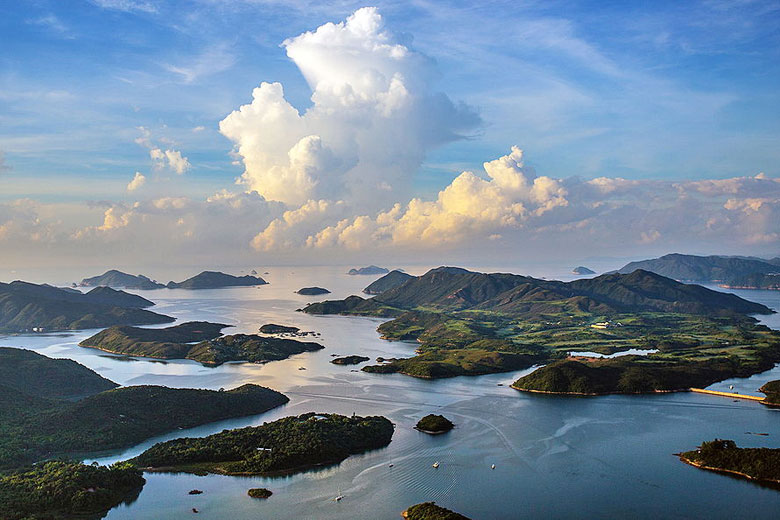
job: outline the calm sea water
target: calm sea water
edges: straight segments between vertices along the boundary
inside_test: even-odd
[[[253,382],[287,393],[290,404],[259,416],[220,422],[155,438],[123,452],[107,454],[97,460],[103,464],[132,457],[158,441],[183,436],[200,436],[310,411],[385,415],[397,425],[393,440],[387,448],[351,457],[338,466],[281,478],[247,478],[177,474],[146,474],[147,484],[134,502],[111,509],[107,519],[336,519],[349,518],[394,519],[409,505],[431,500],[476,519],[533,518],[739,518],[775,517],[780,509],[780,493],[749,482],[698,470],[679,462],[673,454],[715,437],[735,439],[742,446],[780,447],[780,413],[755,403],[687,393],[659,395],[574,398],[524,394],[506,387],[524,372],[424,382],[404,375],[373,375],[329,363],[332,354],[393,357],[413,354],[414,344],[382,341],[375,330],[381,319],[307,316],[294,310],[320,298],[294,295],[293,290],[314,284],[331,289],[330,299],[356,294],[376,277],[346,276],[343,268],[296,268],[269,268],[269,286],[201,291],[160,290],[137,292],[157,302],[156,310],[181,320],[211,320],[235,325],[225,332],[254,332],[262,323],[281,323],[319,332],[326,349],[263,365],[233,363],[210,369],[190,361],[160,362],[120,358],[76,345],[95,330],[76,334],[0,337],[0,345],[29,348],[52,357],[74,359],[122,385],[150,384],[217,389]],[[448,434],[432,437],[413,430],[416,420],[429,413],[443,413],[458,425]],[[767,380],[780,379],[780,368],[750,378],[725,381],[712,387],[754,393]],[[780,291],[732,291],[742,296],[780,310]],[[245,492],[252,487],[269,487],[275,494],[265,502],[249,498]],[[762,318],[771,327],[780,329],[780,314]],[[205,491],[202,495],[188,496],[193,487]],[[340,493],[346,497],[339,503],[331,500]],[[426,269],[408,268],[413,275]],[[746,432],[770,433],[760,437]],[[551,271],[548,277],[565,278]]]

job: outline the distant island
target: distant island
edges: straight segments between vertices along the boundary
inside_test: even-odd
[[[89,278],[84,278],[78,285],[82,287],[90,287],[105,286],[115,288],[123,288],[130,289],[147,290],[164,288],[166,286],[142,275],[132,275],[116,270],[110,270],[101,275]]]
[[[679,454],[680,460],[686,463],[702,469],[735,475],[747,479],[775,484],[780,484],[780,449],[760,448],[739,448],[733,440],[714,439],[716,440],[705,442],[697,449]]]
[[[347,274],[352,275],[372,275],[385,274],[389,272],[389,270],[385,268],[379,267],[374,265],[370,265],[370,266],[358,268],[353,268],[348,271]]]
[[[248,490],[248,496],[258,499],[266,499],[270,497],[273,493],[269,490],[265,488],[252,488]]]
[[[321,287],[304,287],[295,292],[300,295],[317,295],[330,294],[331,291]]]
[[[400,515],[407,520],[470,520],[469,518],[450,510],[437,505],[433,502],[424,502],[410,507]]]
[[[331,360],[331,363],[339,365],[354,365],[362,363],[370,360],[371,358],[357,355],[349,355],[351,356],[337,357]]]
[[[21,281],[15,281],[10,283],[0,283],[0,332],[12,333],[62,331],[104,327],[115,325],[147,325],[173,322],[173,318],[142,309],[155,304],[139,296],[105,287],[98,287],[84,294],[77,290],[56,288],[48,285],[39,285]]]
[[[339,463],[350,455],[384,447],[390,443],[394,428],[389,420],[381,416],[365,417],[349,417],[333,414],[308,413],[298,416],[288,417],[258,426],[225,431],[202,438],[182,438],[156,444],[130,462],[149,470],[165,471],[206,472],[230,475],[266,475],[298,472],[312,467]]]
[[[222,336],[220,331],[228,325],[206,322],[189,322],[161,329],[146,329],[137,327],[123,326],[110,327],[80,342],[79,346],[94,348],[117,354],[147,357],[162,359],[189,359],[211,366],[216,366],[229,361],[242,361],[260,363],[285,359],[291,355],[323,349],[321,344],[290,339],[244,334]]]
[[[581,275],[587,275],[596,274],[595,271],[583,266],[577,266],[579,267],[575,267],[572,271],[572,274]]]
[[[756,258],[720,256],[702,256],[688,255],[673,253],[654,259],[631,262],[616,272],[626,274],[638,269],[644,269],[677,280],[691,282],[712,282],[728,288],[761,289],[771,289],[780,287],[780,257],[767,260]],[[763,276],[773,274],[777,276]]]
[[[380,294],[391,289],[393,289],[415,277],[404,272],[398,270],[394,270],[375,281],[363,289],[363,293],[373,295]]]
[[[501,372],[528,368],[536,364],[547,365],[513,384],[516,389],[541,392],[582,394],[623,393],[681,390],[697,385],[703,386],[734,376],[744,377],[771,368],[780,358],[780,335],[746,315],[773,313],[771,309],[730,294],[681,283],[641,269],[628,274],[609,274],[567,282],[553,281],[502,273],[488,274],[441,266],[367,300],[357,296],[309,304],[303,311],[312,314],[339,314],[393,318],[377,327],[384,339],[418,342],[416,356],[363,367],[363,371],[374,373],[399,373],[427,379]],[[592,351],[608,354],[634,349],[653,351],[648,355],[599,360],[569,359],[569,351]]]
[[[165,286],[170,289],[188,289],[192,290],[205,289],[210,289],[239,286],[254,286],[268,284],[265,280],[259,277],[249,275],[239,276],[235,276],[219,272],[209,271],[204,271],[196,275],[179,283],[171,281]]]
[[[295,334],[299,332],[300,328],[292,326],[286,326],[275,324],[265,324],[259,328],[259,332],[266,334]]]
[[[454,424],[448,419],[442,415],[429,414],[418,421],[415,427],[417,430],[434,435],[445,433],[454,428]]]

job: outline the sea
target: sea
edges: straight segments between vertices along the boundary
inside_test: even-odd
[[[680,462],[674,454],[715,438],[734,439],[740,447],[780,447],[780,411],[750,401],[690,393],[627,396],[567,397],[521,393],[508,387],[515,379],[533,370],[428,381],[397,374],[369,374],[358,371],[359,367],[330,364],[335,354],[390,358],[412,356],[416,344],[382,340],[376,330],[381,319],[337,316],[312,316],[297,311],[308,303],[356,294],[379,276],[349,276],[345,267],[276,266],[259,271],[269,285],[211,290],[176,290],[132,291],[157,303],[151,310],[175,317],[178,323],[200,319],[232,325],[225,333],[254,333],[265,323],[290,325],[322,334],[315,339],[327,348],[267,364],[229,363],[211,368],[192,361],[163,361],[116,356],[77,345],[96,331],[0,337],[0,346],[27,348],[50,357],[73,359],[121,385],[161,385],[184,388],[229,389],[249,382],[284,392],[291,402],[261,415],[217,422],[152,438],[134,447],[85,461],[107,464],[133,457],[158,442],[181,437],[199,437],[234,428],[258,425],[286,416],[312,412],[386,416],[396,425],[389,447],[350,457],[340,464],[282,477],[199,476],[182,473],[145,473],[147,483],[139,494],[106,513],[108,520],[153,519],[395,519],[411,505],[430,500],[474,519],[548,519],[773,518],[780,514],[780,491],[748,481],[697,469]],[[754,395],[763,383],[780,377],[780,367],[749,378],[726,380],[710,388]],[[430,413],[443,414],[455,423],[455,429],[445,435],[429,436],[412,428],[420,418]],[[482,267],[483,271],[498,270],[565,280],[575,277],[562,268]],[[730,290],[734,293],[780,311],[780,291]],[[317,285],[329,289],[331,294],[313,297],[294,294],[298,288]],[[265,501],[248,497],[248,488],[267,487],[274,495]],[[766,325],[780,330],[780,314],[757,317]],[[411,274],[423,274],[429,266],[401,266]],[[37,282],[66,283],[55,276]],[[199,495],[188,495],[193,488],[204,491]]]

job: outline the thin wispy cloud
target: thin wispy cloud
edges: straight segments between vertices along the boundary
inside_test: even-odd
[[[148,13],[158,13],[158,8],[152,2],[141,0],[89,0],[95,5],[104,9],[109,9],[127,12],[131,12],[136,11]]]

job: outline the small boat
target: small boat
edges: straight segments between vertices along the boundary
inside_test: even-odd
[[[298,367],[298,370],[306,370],[306,368],[304,367]]]
[[[341,501],[344,497],[343,495],[339,495],[337,496],[332,500],[339,502],[337,501]]]
[[[391,468],[394,467],[394,464],[389,464],[390,469]]]
[[[491,470],[492,469],[494,470],[496,467],[495,463],[494,465],[493,463],[491,466]]]
[[[196,508],[192,508],[192,512],[195,513],[199,513],[199,512]]]
[[[439,466],[439,462],[437,461],[432,464],[433,469],[434,468],[438,468]]]

